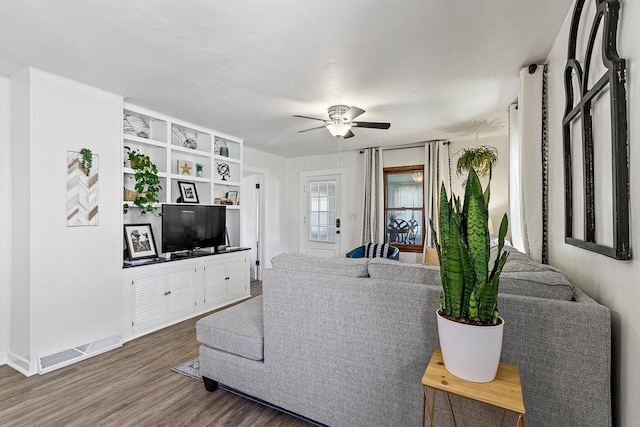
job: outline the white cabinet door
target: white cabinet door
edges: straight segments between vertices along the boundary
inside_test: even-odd
[[[162,270],[151,271],[144,274],[134,274],[132,283],[133,287],[133,310],[132,331],[135,332],[160,324],[165,320],[166,316],[165,294],[166,290],[166,276]]]
[[[218,306],[225,302],[226,296],[226,265],[224,262],[216,261],[210,261],[205,263],[204,269],[205,285],[205,308],[208,309]]]
[[[230,261],[227,264],[227,273],[225,277],[226,285],[226,294],[228,299],[236,299],[248,294],[249,278],[248,279],[249,266],[246,256],[243,259]]]
[[[167,303],[168,301],[167,313],[170,319],[176,318],[196,311],[196,271],[194,267],[183,269],[177,269],[168,273],[167,294]]]

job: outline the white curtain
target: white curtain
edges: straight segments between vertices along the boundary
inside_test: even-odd
[[[425,211],[425,234],[423,254],[426,258],[427,247],[434,247],[435,237],[432,232],[429,223],[430,218],[433,222],[436,231],[438,227],[438,212],[440,188],[443,181],[449,195],[451,190],[451,185],[449,163],[449,141],[434,141],[425,144],[425,169],[424,173],[425,181],[424,189]]]
[[[384,242],[384,227],[382,226],[381,217],[384,211],[383,186],[382,182],[383,178],[382,151],[378,148],[369,148],[364,150],[365,165],[364,166],[364,207],[362,237],[362,243],[380,243]]]
[[[543,85],[543,66],[538,66],[534,73],[530,73],[528,68],[521,69],[518,101],[518,105],[510,107],[510,181],[509,185],[510,207],[510,226],[513,245],[519,250],[528,254],[531,259],[537,262],[542,262],[542,244],[543,240],[542,209],[543,198],[542,191],[542,121]]]

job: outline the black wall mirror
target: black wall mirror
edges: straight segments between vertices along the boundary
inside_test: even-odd
[[[563,123],[563,138],[565,193],[565,243],[621,260],[631,260],[629,210],[629,181],[626,82],[626,62],[617,54],[617,28],[620,5],[618,0],[593,0],[585,5],[585,0],[576,0],[569,36],[568,58],[564,74],[566,101]]]

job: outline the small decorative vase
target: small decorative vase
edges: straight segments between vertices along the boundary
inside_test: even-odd
[[[225,157],[229,157],[229,150],[227,146],[225,145],[224,145],[220,147],[220,155]]]
[[[436,313],[439,339],[445,367],[450,373],[462,379],[473,382],[482,383],[494,381],[499,366],[502,344],[504,321],[501,317],[501,324],[493,326],[479,326],[465,324],[453,321],[441,316],[438,309]]]
[[[201,169],[196,169],[196,177],[203,177],[203,170]]]

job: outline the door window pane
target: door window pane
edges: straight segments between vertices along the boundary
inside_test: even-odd
[[[311,227],[309,237],[311,241],[329,242],[334,243],[336,240],[335,226],[336,208],[336,181],[323,181],[321,182],[314,182],[310,183],[310,207],[309,218]]]

